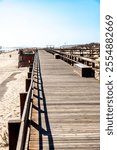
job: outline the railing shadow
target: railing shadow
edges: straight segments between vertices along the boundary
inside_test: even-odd
[[[36,109],[34,110],[38,111],[38,124],[32,120],[31,119],[31,124],[33,127],[34,128],[37,130],[38,130],[39,136],[39,150],[43,150],[44,145],[43,136],[45,137],[46,136],[48,140],[48,142],[46,144],[48,143],[49,150],[54,150],[54,145],[51,129],[49,121],[48,113],[47,110],[46,99],[43,86],[43,82],[41,72],[41,67],[39,62],[38,71],[37,78],[38,78],[37,82],[36,85],[37,83],[37,88],[34,87],[35,90],[37,90],[37,95],[33,95],[38,101],[38,106],[32,105],[33,109]],[[42,125],[42,120],[46,121],[45,122],[46,129],[44,129],[44,127]],[[42,109],[43,106],[43,111]]]

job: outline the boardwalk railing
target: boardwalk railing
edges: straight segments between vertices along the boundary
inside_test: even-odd
[[[36,62],[37,58],[36,60],[37,55],[35,53],[35,57],[34,59],[32,71],[31,80],[28,92],[27,93],[26,100],[24,106],[23,113],[22,115],[20,127],[18,139],[17,146],[16,150],[21,150],[25,149],[28,145],[28,142],[26,144],[26,140],[27,142],[29,137],[29,130],[31,129],[28,129],[29,121],[29,119],[31,115],[32,104],[33,88],[33,80],[34,68],[36,64]]]
[[[95,72],[94,75],[95,73],[95,78],[99,80],[99,75],[100,77],[99,73],[100,75],[99,67],[100,69],[100,61],[84,57],[76,55],[72,55],[72,54],[66,52],[62,52],[58,50],[54,49],[46,49],[46,51],[54,55],[56,59],[61,59],[66,62],[72,65],[72,66],[77,63],[81,63],[87,65],[87,66],[91,66],[93,71]]]
[[[72,66],[75,62],[76,63],[80,62],[87,65],[91,65],[94,69],[96,68],[96,64],[99,64],[101,62],[99,61],[88,58],[80,56],[73,55],[62,52],[57,51],[59,50],[53,49],[46,49],[46,51],[53,54],[54,55],[58,54],[62,60],[63,58],[64,61],[68,61],[67,62],[72,64]]]

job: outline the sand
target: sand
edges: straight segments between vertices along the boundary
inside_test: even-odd
[[[8,120],[15,118],[19,119],[20,113],[19,105],[20,105],[19,93],[21,92],[25,92],[25,80],[27,76],[28,68],[26,67],[22,68],[18,68],[18,55],[17,51],[13,52],[5,53],[0,54],[0,150],[8,150]],[[11,58],[10,56],[11,54]]]

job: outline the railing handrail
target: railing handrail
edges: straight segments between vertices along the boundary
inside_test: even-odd
[[[27,94],[25,103],[22,116],[21,121],[19,133],[17,144],[16,150],[23,150],[25,145],[26,136],[27,132],[26,134],[28,120],[30,107],[32,93],[33,87],[33,79],[34,69],[36,58],[36,53],[35,55],[33,65],[32,73],[31,77],[31,81],[29,89]]]
[[[90,58],[87,58],[82,56],[78,56],[74,55],[76,56],[69,54],[67,54],[63,52],[59,52],[55,50],[51,49],[49,49],[48,52],[52,52],[54,55],[55,53],[58,54],[63,57],[75,63],[79,62],[71,58],[69,58],[66,56],[72,57],[70,56],[76,57],[82,60],[96,64],[100,64],[100,60],[94,60]]]

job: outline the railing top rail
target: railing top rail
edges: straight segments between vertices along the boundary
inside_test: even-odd
[[[99,60],[93,60],[93,59],[80,56],[73,55],[64,53],[65,52],[59,52],[55,50],[54,51],[53,49],[49,51],[53,51],[53,52],[58,54],[61,55],[65,55],[74,56],[83,60],[93,63],[99,63],[101,61]],[[76,61],[73,60],[75,63]],[[69,59],[71,60],[73,59]]]
[[[88,51],[92,50],[95,51],[100,50],[99,46],[98,48],[92,47],[94,48],[91,48],[87,47],[89,48],[78,47],[76,48],[54,48],[54,50],[63,51],[75,51],[73,50],[78,51]],[[51,50],[53,48],[47,48],[45,49]]]
[[[34,67],[36,59],[36,55],[38,54],[35,54],[35,58],[34,59],[32,72],[31,79],[31,83],[27,94],[25,103],[23,113],[22,115],[20,128],[19,133],[17,144],[17,146],[16,150],[23,150],[24,148],[26,135],[24,134],[26,134],[25,131],[27,127],[27,124],[29,115],[29,111],[31,99],[33,86],[33,81]]]

